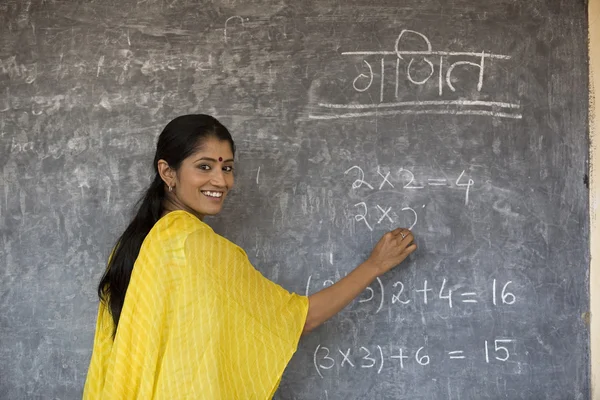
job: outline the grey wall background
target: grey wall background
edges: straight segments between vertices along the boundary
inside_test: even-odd
[[[222,214],[208,221],[217,231],[244,247],[258,269],[290,290],[308,294],[340,278],[367,257],[372,246],[388,228],[412,225],[420,247],[411,260],[373,285],[348,308],[304,340],[286,372],[276,399],[576,399],[589,397],[588,330],[584,316],[588,309],[587,130],[587,95],[586,18],[584,2],[562,1],[303,1],[44,1],[3,1],[0,5],[0,168],[0,398],[74,399],[81,396],[91,350],[97,305],[95,288],[114,240],[128,222],[132,207],[148,183],[156,136],[171,117],[190,112],[212,113],[231,129],[238,146],[237,188]]]

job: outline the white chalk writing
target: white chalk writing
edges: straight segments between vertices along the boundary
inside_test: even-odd
[[[478,94],[484,89],[486,72],[489,63],[510,60],[511,56],[480,51],[440,51],[434,50],[431,42],[427,36],[417,31],[403,29],[396,39],[394,51],[353,51],[340,53],[347,56],[361,56],[359,74],[352,79],[352,88],[358,93],[371,92],[375,79],[379,80],[378,91],[379,102],[363,104],[349,103],[345,104],[324,102],[317,103],[322,113],[308,115],[312,119],[336,119],[403,114],[474,115],[516,119],[522,119],[519,102],[491,101],[474,99],[412,100],[403,100],[405,93],[400,93],[401,85],[431,88],[438,98],[447,92],[451,95],[458,92],[471,93],[474,88]],[[390,55],[393,57],[393,74],[385,74]],[[394,84],[393,101],[390,101],[390,91],[386,90],[388,84]],[[469,84],[465,79],[466,74],[474,72],[473,83]],[[411,50],[410,46],[419,46],[419,50]],[[374,97],[372,92],[368,99]]]

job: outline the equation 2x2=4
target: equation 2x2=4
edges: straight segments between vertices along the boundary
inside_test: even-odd
[[[349,174],[351,171],[357,173],[357,178],[352,184],[352,189],[357,189],[363,186],[375,191],[375,187],[365,180],[365,174],[363,170],[360,166],[354,165],[346,170],[343,174]],[[425,189],[425,184],[416,182],[414,174],[411,170],[403,168],[398,168],[398,174],[406,176],[407,180],[402,187],[404,189],[414,190]],[[468,205],[470,188],[475,184],[474,180],[469,178],[464,177],[465,171],[464,169],[458,176],[454,184],[457,187],[465,189],[465,205]],[[390,177],[391,173],[390,171],[383,173],[379,165],[376,169],[380,179],[380,182],[377,190],[382,190],[386,188],[396,189],[396,188]],[[447,187],[453,185],[447,178],[427,178],[427,187]]]
[[[356,165],[346,169],[345,174],[355,171],[358,175],[356,180],[352,184],[352,188],[356,190],[364,186],[375,191],[374,185],[365,180],[365,174],[362,168]],[[465,189],[465,205],[469,204],[469,192],[474,183],[473,179],[464,178],[465,170],[463,170],[454,183],[456,187]],[[373,232],[373,228],[367,219],[368,209],[367,203],[363,201],[355,204],[354,206],[359,208],[360,214],[355,215],[354,218],[357,222],[364,222],[369,230]],[[407,175],[408,181],[403,185],[402,189],[423,189],[426,187],[415,183],[415,178],[413,173],[409,169],[400,168],[397,173]],[[378,165],[377,172],[381,180],[378,189],[380,191],[389,186],[388,190],[396,190],[395,186],[390,177],[391,172],[383,173]],[[380,224],[386,220],[393,224],[395,222],[390,214],[393,213],[392,207],[386,206],[382,207],[377,203],[377,208],[380,214],[376,224]],[[431,187],[447,187],[451,185],[446,178],[427,178],[427,185]],[[400,210],[404,212],[411,212],[413,219],[409,227],[412,231],[418,220],[418,214],[412,207],[406,206]]]

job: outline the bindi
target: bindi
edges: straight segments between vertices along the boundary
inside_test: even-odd
[[[222,156],[221,158],[220,156],[218,159],[219,162],[222,162],[223,160]]]

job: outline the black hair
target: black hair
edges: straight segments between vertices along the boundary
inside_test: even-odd
[[[153,165],[155,174],[152,183],[137,204],[137,212],[128,226],[116,242],[106,270],[98,286],[98,294],[101,301],[105,301],[111,313],[114,324],[113,337],[116,332],[125,297],[135,262],[143,242],[149,232],[162,215],[165,197],[165,185],[158,171],[158,160],[165,160],[171,169],[177,170],[185,158],[193,154],[203,143],[207,139],[211,137],[230,142],[232,153],[235,153],[235,145],[230,133],[218,120],[211,116],[202,114],[192,114],[177,117],[168,123],[163,130],[158,139]]]

